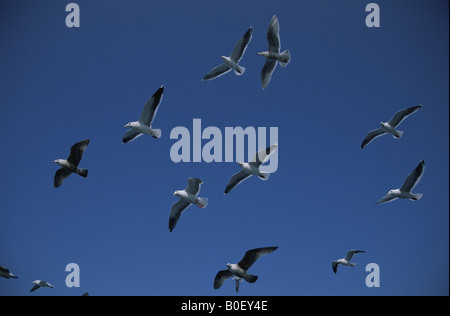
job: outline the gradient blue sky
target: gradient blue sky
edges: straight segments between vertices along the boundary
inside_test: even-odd
[[[0,295],[29,295],[32,280],[43,279],[55,285],[55,289],[42,289],[30,295],[79,295],[87,291],[95,295],[236,295],[231,280],[218,291],[213,290],[213,278],[229,262],[238,262],[249,248],[280,246],[276,252],[260,259],[249,272],[261,276],[255,284],[243,284],[240,295],[449,295],[449,4],[448,0],[376,1],[381,7],[381,28],[370,29],[365,26],[367,0],[275,1],[123,1],[75,1],[81,8],[81,28],[71,30],[65,26],[67,1],[0,0],[0,133],[2,137],[0,180],[0,263],[19,276],[19,280],[0,279]],[[230,177],[240,169],[235,163],[172,163],[170,131],[179,125],[192,129],[192,119],[200,118],[204,127],[279,127],[279,169],[266,183],[252,177],[225,197],[222,193]],[[273,13],[280,20],[282,48],[291,50],[292,61],[285,69],[277,68],[267,91],[261,89],[260,72],[265,60],[256,53],[267,49],[266,31]],[[146,136],[124,146],[121,142],[125,123],[138,119],[144,103],[163,83],[167,89],[153,127],[162,129],[163,137],[158,140]],[[205,179],[200,195],[211,200],[206,210],[189,207],[172,233],[167,228],[174,190],[185,188],[188,176]],[[67,157],[72,144],[90,137],[91,141],[80,166],[90,170],[87,180],[73,174],[59,189],[53,189],[54,159]],[[232,73],[207,83],[200,79],[230,53],[236,42],[252,24],[254,36],[241,63],[248,71],[239,78]],[[397,110],[423,103],[423,108],[403,122],[400,129],[406,132],[399,141],[384,135],[361,151],[359,146],[367,132],[392,117]],[[426,162],[425,174],[414,192],[425,194],[419,202],[401,200],[375,207],[375,202],[390,190],[398,187],[423,158]],[[353,269],[344,267],[334,276],[330,263],[354,248],[368,251],[354,258],[358,265]],[[76,262],[81,268],[81,288],[67,288],[65,266]],[[381,288],[366,288],[366,264],[377,263],[381,270]]]

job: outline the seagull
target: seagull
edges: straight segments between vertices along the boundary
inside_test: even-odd
[[[404,132],[396,129],[403,121],[405,119],[409,116],[414,113],[418,110],[422,108],[422,105],[415,106],[405,109],[398,111],[390,121],[386,123],[381,121],[380,128],[370,131],[366,136],[362,143],[361,148],[362,149],[370,143],[374,139],[387,133],[391,134],[395,138],[400,138]]]
[[[14,279],[18,279],[18,277],[14,275],[6,268],[2,266],[0,266],[0,277],[3,277],[7,279],[13,278]]]
[[[54,288],[54,286],[47,282],[46,281],[36,280],[37,281],[33,281],[32,284],[35,284],[31,290],[29,291],[32,292],[33,292],[37,290],[42,287],[45,287]]]
[[[278,143],[275,144],[265,149],[258,152],[249,163],[242,162],[238,162],[242,169],[242,170],[237,173],[233,175],[226,187],[224,194],[227,194],[238,185],[245,180],[254,175],[258,176],[261,180],[268,180],[270,173],[264,173],[260,171],[260,167],[267,159],[278,147]]]
[[[350,262],[355,254],[360,253],[365,253],[365,251],[357,250],[350,250],[344,259],[340,259],[332,263],[332,267],[335,274],[337,273],[337,269],[339,264],[346,266],[354,267],[357,264]]]
[[[253,283],[257,281],[258,277],[247,273],[248,269],[262,256],[271,253],[279,247],[266,247],[264,248],[259,248],[247,251],[243,259],[237,264],[227,264],[227,270],[223,270],[218,272],[215,278],[214,283],[214,289],[219,289],[223,284],[226,280],[232,277],[236,282],[236,292],[240,291],[239,290],[239,283],[244,280],[250,283]]]
[[[138,121],[128,123],[123,127],[130,127],[130,129],[124,134],[122,142],[124,144],[134,140],[144,134],[148,134],[157,139],[161,137],[161,129],[152,129],[151,125],[157,112],[157,111],[162,99],[164,91],[164,85],[162,85],[146,103],[140,118]]]
[[[229,72],[233,69],[236,75],[240,76],[247,70],[243,67],[238,65],[242,58],[246,50],[248,45],[252,38],[253,31],[253,27],[250,27],[247,31],[236,44],[233,51],[229,57],[221,56],[223,63],[210,71],[202,80],[203,81],[211,80],[221,76]]]
[[[172,207],[169,219],[169,227],[170,233],[174,229],[183,211],[188,208],[192,203],[203,209],[208,205],[208,199],[198,197],[198,193],[200,192],[200,187],[203,182],[203,180],[195,178],[188,178],[188,187],[184,190],[179,190],[175,191],[173,195],[179,196],[180,200],[172,205]]]
[[[381,198],[376,204],[376,205],[393,201],[397,199],[397,198],[408,199],[415,201],[417,201],[421,199],[423,195],[422,193],[417,194],[411,193],[420,180],[424,172],[425,166],[425,162],[423,159],[419,164],[411,173],[407,178],[403,184],[399,189],[390,190],[385,197]]]
[[[67,160],[62,159],[58,159],[52,162],[57,164],[62,167],[56,172],[54,179],[54,187],[57,188],[63,183],[63,181],[73,173],[75,173],[87,179],[88,173],[88,169],[83,169],[77,168],[82,158],[83,154],[90,142],[90,140],[86,139],[72,146],[70,154]]]
[[[280,28],[278,19],[275,14],[270,21],[268,30],[267,35],[269,46],[268,51],[262,52],[256,54],[266,58],[265,64],[261,72],[262,86],[264,90],[268,85],[271,79],[273,72],[276,67],[278,62],[280,62],[280,66],[284,68],[289,64],[291,58],[289,49],[280,53],[281,46],[279,32]]]

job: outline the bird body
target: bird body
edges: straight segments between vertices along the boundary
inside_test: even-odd
[[[138,121],[130,122],[123,126],[131,128],[124,134],[122,141],[124,144],[132,141],[143,135],[151,135],[152,137],[157,139],[161,137],[162,133],[160,129],[153,129],[152,124],[157,112],[163,96],[165,88],[163,84],[150,98],[146,103],[143,110],[140,118]]]
[[[355,254],[361,253],[365,253],[365,251],[359,250],[350,250],[349,252],[348,250],[346,257],[332,262],[332,267],[335,274],[337,273],[337,269],[339,265],[347,266],[351,267],[355,267],[356,265],[356,263],[352,263],[351,261]]]
[[[394,127],[393,127],[387,122],[382,122],[380,123],[381,129],[382,129],[387,133],[391,134],[394,138],[400,138],[403,134],[403,132],[398,130]]]
[[[423,194],[419,193],[417,194],[411,192],[415,187],[418,183],[423,175],[425,167],[425,162],[423,159],[416,168],[412,171],[403,184],[399,189],[394,189],[389,191],[386,196],[380,199],[376,204],[381,204],[394,201],[399,198],[404,199],[409,199],[414,201],[418,201],[422,198]]]
[[[45,281],[37,280],[32,282],[32,284],[34,284],[33,288],[29,291],[32,292],[33,292],[41,288],[42,287],[54,288],[54,286],[47,282]]]
[[[262,256],[273,252],[279,248],[277,247],[267,247],[263,248],[258,248],[247,251],[244,257],[239,263],[235,264],[227,263],[227,270],[223,270],[218,272],[214,280],[214,289],[219,289],[227,279],[231,278],[236,281],[236,292],[240,291],[239,290],[239,284],[243,279],[249,283],[253,283],[257,281],[258,276],[252,275],[248,273],[248,271],[258,259]]]
[[[75,144],[71,147],[71,153],[67,159],[57,159],[52,162],[57,164],[61,167],[56,173],[54,177],[54,187],[57,188],[63,183],[63,181],[73,173],[75,173],[87,179],[88,174],[88,170],[79,168],[78,166],[82,158],[83,154],[90,142],[87,138],[86,140],[79,142]]]

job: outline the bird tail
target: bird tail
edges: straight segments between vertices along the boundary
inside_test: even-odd
[[[151,129],[151,133],[152,137],[156,138],[157,139],[161,138],[162,134],[162,131],[159,129]]]
[[[288,50],[286,50],[280,54],[280,66],[284,68],[285,67],[288,65],[291,59],[290,51]]]
[[[270,176],[270,173],[260,173],[259,176],[260,179],[266,181],[264,180],[268,180]]]
[[[413,196],[412,200],[417,201],[421,199],[423,195],[424,194],[421,193],[417,194],[413,194]]]
[[[356,263],[350,263],[351,268],[352,267],[355,267],[356,265]]]
[[[238,68],[234,70],[235,74],[239,76],[243,75],[246,69],[245,67],[239,66],[238,67]]]
[[[87,178],[88,174],[88,170],[86,169],[79,169],[77,173],[81,176],[85,178]]]
[[[248,282],[251,283],[255,283],[257,281],[258,277],[259,276],[256,276],[248,274],[249,275],[246,275],[244,279]]]
[[[197,206],[202,209],[207,207],[208,203],[209,200],[206,198],[197,198]]]

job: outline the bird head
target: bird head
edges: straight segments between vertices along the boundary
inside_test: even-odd
[[[126,127],[131,127],[132,125],[132,123],[130,122],[125,125],[123,126]]]

